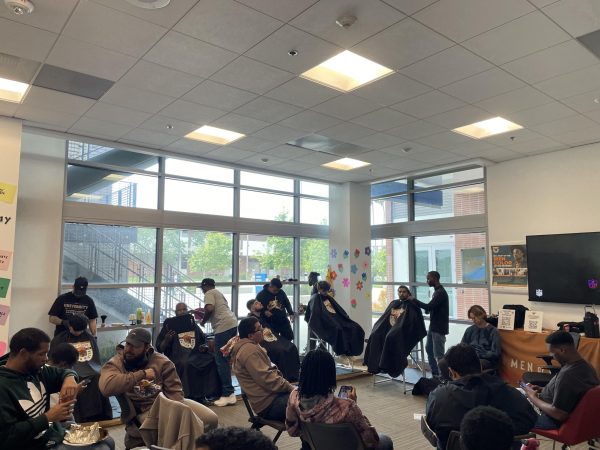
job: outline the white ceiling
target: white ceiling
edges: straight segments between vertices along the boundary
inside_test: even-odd
[[[282,173],[323,178],[332,181],[365,181],[482,158],[498,162],[600,141],[600,104],[593,101],[600,96],[600,61],[573,38],[600,29],[600,7],[597,0],[205,0],[172,0],[168,7],[158,10],[139,9],[121,0],[33,0],[35,13],[19,17],[0,7],[0,52],[115,81],[114,86],[97,101],[33,86],[21,106],[0,101],[0,115],[24,119],[27,125],[253,167],[262,167]],[[297,77],[300,73],[347,48],[395,70],[393,75],[346,94]],[[285,145],[289,141],[314,133],[365,147],[356,157],[372,163],[371,167],[343,173],[319,167],[335,157]],[[450,129],[499,115],[525,126],[524,130],[478,141],[452,133]],[[207,123],[247,134],[245,139],[223,147],[183,139],[184,134]],[[346,30],[336,26],[336,18],[347,13],[357,16],[356,23]],[[294,57],[287,55],[292,48],[299,53]]]

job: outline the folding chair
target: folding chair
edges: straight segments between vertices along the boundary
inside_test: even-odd
[[[284,422],[277,421],[265,419],[255,414],[245,393],[242,392],[242,398],[249,415],[248,421],[252,424],[251,428],[258,430],[264,426],[268,426],[273,428],[278,431],[276,435],[273,440],[274,444],[278,440],[282,432],[286,430],[286,426]]]
[[[300,425],[302,439],[310,446],[311,450],[329,450],[333,449],[356,450],[366,450],[366,447],[356,429],[352,424],[348,423],[329,424],[302,422]]]

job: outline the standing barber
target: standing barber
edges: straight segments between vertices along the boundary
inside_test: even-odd
[[[61,295],[57,297],[48,313],[50,323],[55,324],[56,328],[54,334],[56,336],[64,331],[68,331],[70,317],[76,315],[83,315],[87,316],[90,332],[95,338],[97,333],[96,322],[98,315],[93,299],[86,294],[88,284],[88,280],[84,277],[78,277],[74,283],[72,291]]]

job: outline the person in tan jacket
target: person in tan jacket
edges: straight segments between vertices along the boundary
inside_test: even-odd
[[[248,317],[241,320],[238,326],[239,341],[235,344],[231,353],[233,370],[254,411],[260,416],[268,420],[284,421],[289,394],[294,388],[282,375],[277,368],[270,360],[265,349],[259,345],[263,338],[262,326],[256,317]]]

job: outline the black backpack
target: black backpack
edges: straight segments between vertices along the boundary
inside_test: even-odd
[[[595,338],[600,338],[599,319],[596,313],[594,305],[585,305],[584,308],[584,315],[583,326],[586,337]],[[588,308],[593,309],[588,312]]]

